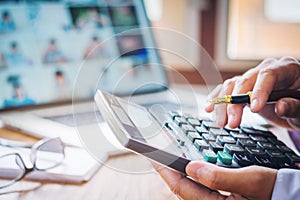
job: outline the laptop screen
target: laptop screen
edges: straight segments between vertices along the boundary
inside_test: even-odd
[[[97,88],[116,94],[125,95],[133,93],[150,92],[164,89],[168,83],[155,46],[150,28],[144,28],[150,26],[146,14],[143,2],[139,0],[0,0],[0,110],[11,108],[53,103],[70,100],[75,96],[79,98],[92,98]],[[74,85],[79,79],[80,83],[75,90]]]

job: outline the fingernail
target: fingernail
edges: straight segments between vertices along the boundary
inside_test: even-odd
[[[255,111],[258,106],[259,106],[259,102],[258,99],[254,98],[255,99],[252,99],[250,106],[251,110],[254,111]]]
[[[289,112],[289,108],[290,110],[289,104],[285,101],[283,101],[283,106],[284,110],[283,111],[283,115],[286,116]]]
[[[275,107],[275,111],[278,116],[280,117],[284,117],[287,113],[289,108],[287,103],[284,101],[283,101],[279,103],[277,107]]]
[[[201,172],[202,174],[201,169],[201,165],[200,167],[198,163],[194,163],[192,162],[188,164],[186,168],[186,171],[189,176],[194,177],[198,177]]]
[[[205,104],[205,108],[207,108],[211,106],[212,105],[211,102],[207,101]]]

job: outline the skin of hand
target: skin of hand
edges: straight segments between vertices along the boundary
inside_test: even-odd
[[[277,174],[277,170],[257,166],[253,166],[236,169],[232,169],[220,167],[210,163],[197,161],[191,161],[186,168],[186,172],[189,178],[171,169],[162,166],[156,163],[151,163],[154,167],[169,186],[173,193],[182,199],[191,200],[203,200],[207,199],[212,200],[242,200],[247,199],[264,200],[271,199],[273,189]],[[231,193],[228,195],[222,194],[217,191],[226,191]]]
[[[252,166],[236,169],[223,168],[210,163],[198,161],[191,161],[186,168],[186,173],[189,178],[173,170],[153,162],[153,165],[158,172],[169,186],[172,191],[182,199],[224,199],[228,200],[243,199],[256,199],[260,200],[271,199],[274,186],[277,174],[277,170],[256,166]],[[268,97],[272,90],[290,89],[300,89],[300,65],[298,61],[291,57],[284,57],[278,60],[273,58],[266,59],[256,67],[247,71],[243,75],[234,77],[225,81],[223,84],[215,88],[208,98],[208,100],[217,97],[221,97],[225,95],[240,94],[252,91],[252,100],[250,106],[252,112],[258,113],[275,124],[291,129],[300,129],[300,101],[292,98],[282,98],[274,104],[265,105]],[[244,105],[230,105],[223,104],[215,105],[208,103],[205,109],[208,113],[214,111],[215,118],[220,127],[227,125],[233,128],[237,127],[241,122]],[[229,196],[217,191],[224,191],[231,192]]]
[[[284,57],[278,60],[273,58],[266,59],[256,67],[249,70],[242,75],[234,77],[225,81],[222,85],[217,86],[208,96],[208,100],[226,95],[230,95],[246,93],[252,90],[252,98],[250,106],[251,111],[259,114],[273,123],[291,129],[300,129],[300,101],[292,98],[283,98],[276,102],[276,104],[266,104],[269,95],[273,90],[294,89],[300,89],[300,63],[295,59],[291,57]],[[233,128],[237,127],[241,122],[244,105],[231,104],[227,105],[224,104],[214,105],[208,102],[205,109],[208,113],[214,111],[215,118],[218,125],[221,127],[227,124]]]

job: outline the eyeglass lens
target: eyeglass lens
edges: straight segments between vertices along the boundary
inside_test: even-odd
[[[53,139],[47,141],[36,148],[35,155],[35,161],[32,162],[35,164],[35,168],[39,170],[45,170],[50,169],[62,163],[64,159],[64,145],[61,141],[61,140],[57,138],[53,138]]]
[[[3,188],[12,184],[22,178],[25,173],[25,167],[23,162],[21,158],[18,154],[7,154],[0,157],[1,168],[0,169],[1,178],[0,183],[0,188]]]

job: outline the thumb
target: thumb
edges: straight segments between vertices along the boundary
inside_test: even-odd
[[[283,117],[288,119],[288,121],[292,127],[300,129],[300,101],[292,98],[282,98],[277,102],[275,106],[275,110],[276,114],[280,117]]]
[[[291,118],[295,118],[300,116],[300,101],[292,98],[282,98],[276,103],[275,108],[276,109],[275,111],[279,117]]]
[[[193,161],[187,165],[186,170],[187,174],[193,179],[198,182],[212,189],[225,191],[238,194],[250,199],[271,199],[272,192],[276,177],[277,170],[262,167],[254,166],[236,169],[231,169],[217,166],[213,164],[205,162]]]

